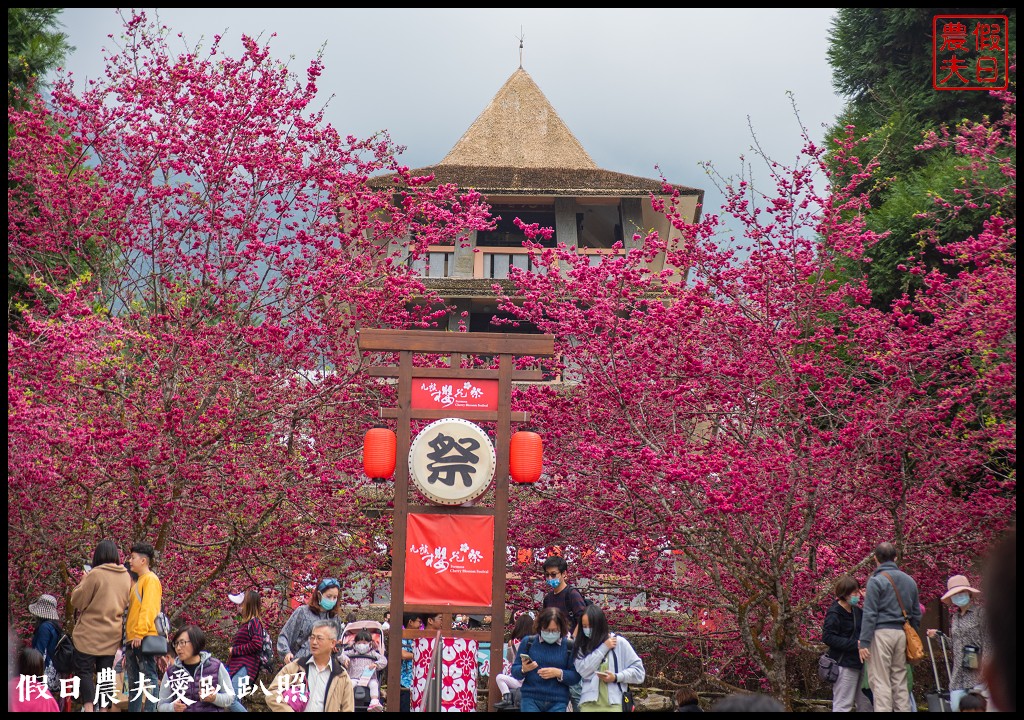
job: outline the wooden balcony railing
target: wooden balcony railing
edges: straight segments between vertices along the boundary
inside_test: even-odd
[[[477,247],[474,257],[473,279],[507,279],[510,267],[516,267],[528,272],[545,273],[547,268],[535,265],[528,249],[524,248],[498,247]],[[430,246],[426,255],[412,262],[413,269],[420,277],[435,278],[454,277],[454,248],[449,246]],[[622,255],[626,251],[600,248],[578,248],[576,253],[588,257],[590,266],[597,266],[604,255]]]

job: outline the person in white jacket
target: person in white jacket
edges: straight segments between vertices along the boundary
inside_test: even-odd
[[[625,637],[610,632],[605,612],[595,605],[589,605],[581,619],[581,636],[576,639],[575,667],[582,679],[582,689],[580,697],[580,712],[621,712],[623,695],[630,685],[639,685],[645,680],[645,669],[641,659]]]

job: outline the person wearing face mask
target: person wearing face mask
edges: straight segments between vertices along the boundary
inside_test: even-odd
[[[570,702],[570,686],[579,683],[580,675],[576,670],[573,658],[574,644],[568,636],[568,620],[564,612],[557,608],[546,608],[538,615],[535,626],[535,635],[528,636],[522,640],[511,669],[511,675],[522,682],[520,712],[565,712]]]
[[[822,641],[829,647],[828,655],[837,661],[840,669],[839,676],[833,686],[833,712],[849,712],[855,708],[857,712],[872,712],[872,703],[861,689],[863,666],[858,653],[858,640],[861,629],[862,611],[859,606],[861,601],[861,589],[857,580],[849,575],[842,575],[834,585],[834,600],[826,613],[822,630]]]
[[[297,607],[282,628],[277,639],[277,651],[285,664],[290,663],[297,655],[310,655],[309,642],[310,632],[316,622],[323,620],[332,622],[336,628],[335,637],[340,637],[343,628],[339,619],[337,603],[340,596],[340,582],[334,578],[323,578],[312,593],[307,604]]]
[[[606,615],[602,609],[593,604],[588,606],[581,618],[581,635],[578,639],[574,665],[581,678],[580,712],[622,712],[622,698],[629,685],[642,684],[645,678],[645,670],[642,660],[625,637],[610,632]]]
[[[356,633],[352,647],[343,651],[342,655],[347,665],[348,673],[354,684],[365,686],[369,691],[370,699],[367,711],[378,712],[385,710],[379,699],[379,688],[378,673],[387,666],[387,659],[374,645],[372,635],[367,631],[361,630]]]
[[[951,710],[958,713],[960,701],[969,691],[983,684],[981,673],[981,663],[982,651],[987,642],[984,636],[984,609],[976,601],[981,592],[971,586],[965,575],[954,575],[947,580],[947,592],[941,597],[942,601],[953,608],[950,636],[952,647],[951,661],[952,667],[952,674],[949,680]],[[929,629],[927,633],[929,637],[935,637],[936,629]]]
[[[559,555],[548,555],[543,564],[544,577],[548,590],[542,602],[543,608],[558,608],[564,612],[568,621],[568,634],[572,640],[579,642],[579,621],[587,607],[587,603],[581,592],[567,582],[568,565],[565,559]],[[573,712],[579,712],[579,700],[582,689],[580,683],[570,687],[570,692]]]

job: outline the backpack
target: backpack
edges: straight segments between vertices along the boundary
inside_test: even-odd
[[[169,638],[170,634],[170,619],[162,609],[157,615],[154,622],[158,635],[165,638]]]
[[[592,600],[585,596],[579,588],[569,585],[565,592],[569,593],[574,591],[579,594],[584,604],[585,608],[594,604]],[[578,627],[581,621],[581,617],[576,617],[572,611],[567,609],[567,613],[569,616],[570,622],[573,627]]]
[[[58,674],[68,674],[72,672],[73,668],[74,647],[71,636],[67,633],[62,633],[56,644],[52,657],[44,658],[44,662],[53,667]]]

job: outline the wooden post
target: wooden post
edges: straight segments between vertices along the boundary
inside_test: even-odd
[[[513,370],[514,356],[546,357],[553,354],[553,337],[549,335],[529,335],[494,333],[451,333],[427,331],[363,330],[358,335],[359,351],[399,352],[399,367],[370,367],[370,376],[398,378],[397,408],[381,408],[381,416],[397,419],[397,462],[395,476],[394,531],[392,549],[391,610],[392,622],[403,617],[405,612],[443,612],[446,626],[450,626],[452,613],[489,613],[493,619],[490,631],[444,630],[443,636],[490,641],[491,671],[489,677],[488,707],[491,712],[498,697],[495,678],[502,666],[505,619],[505,593],[509,508],[509,450],[512,422],[528,421],[528,412],[511,413],[511,384],[518,380],[536,381],[542,378],[541,370]],[[408,517],[411,510],[417,513],[434,513],[494,516],[494,538],[491,606],[487,607],[444,605],[405,605],[406,556],[408,536]],[[490,421],[496,423],[493,507],[427,506],[410,507],[408,458],[411,442],[411,423],[413,419],[438,419],[451,417],[472,421]],[[496,410],[412,409],[412,383],[417,378],[498,379],[498,400]],[[424,633],[417,630],[389,633],[388,654],[387,711],[398,712],[400,704],[401,644],[403,637],[422,637]],[[463,354],[498,355],[498,370],[460,368]],[[413,366],[413,353],[450,355],[448,368]]]

